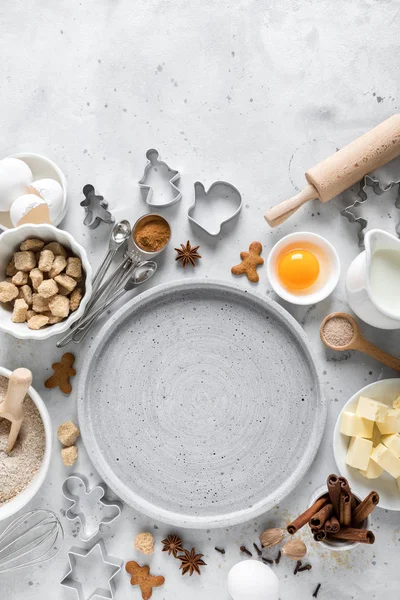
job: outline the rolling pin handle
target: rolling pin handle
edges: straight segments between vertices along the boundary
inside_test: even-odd
[[[313,185],[309,184],[296,195],[281,203],[267,211],[264,216],[270,227],[275,227],[281,224],[304,204],[310,200],[318,198],[318,193],[316,189]]]

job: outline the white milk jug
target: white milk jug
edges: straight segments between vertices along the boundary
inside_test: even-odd
[[[400,328],[400,239],[382,230],[376,229],[368,232],[365,237],[365,251],[358,255],[349,267],[346,278],[346,290],[348,302],[355,314],[366,323],[378,328],[391,330]]]

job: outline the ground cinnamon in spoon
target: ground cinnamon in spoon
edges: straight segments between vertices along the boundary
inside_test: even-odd
[[[150,252],[154,252],[160,250],[168,243],[171,232],[168,223],[160,219],[155,219],[143,222],[138,224],[134,232],[134,240],[139,247],[145,251]]]
[[[343,317],[335,316],[337,317],[333,317],[326,322],[323,328],[323,334],[327,342],[331,345],[339,347],[346,346],[353,339],[354,335],[354,330],[352,325],[349,320]]]

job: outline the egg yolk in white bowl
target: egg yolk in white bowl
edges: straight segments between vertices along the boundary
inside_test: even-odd
[[[309,250],[302,248],[294,248],[285,252],[279,257],[277,267],[278,276],[282,284],[287,290],[295,293],[302,290],[309,288],[315,283],[318,278],[320,271],[320,265],[318,260],[315,255]]]

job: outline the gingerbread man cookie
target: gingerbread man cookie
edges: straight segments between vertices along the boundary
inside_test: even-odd
[[[76,372],[73,366],[75,359],[74,355],[71,353],[65,353],[62,357],[60,362],[52,364],[52,368],[54,369],[54,374],[46,380],[44,384],[46,388],[50,389],[58,386],[63,393],[70,394],[72,390],[72,387],[69,381],[69,377],[75,376]]]
[[[249,280],[255,283],[259,281],[259,277],[257,271],[257,266],[261,266],[264,262],[264,259],[260,256],[262,249],[262,243],[255,241],[250,244],[248,252],[241,252],[240,255],[242,262],[231,269],[232,274],[239,275],[246,274]]]
[[[139,585],[142,593],[143,600],[149,600],[152,595],[153,588],[162,586],[166,579],[162,576],[155,576],[151,575],[149,566],[141,566],[133,560],[126,563],[126,570],[131,576],[130,582],[132,586]]]

